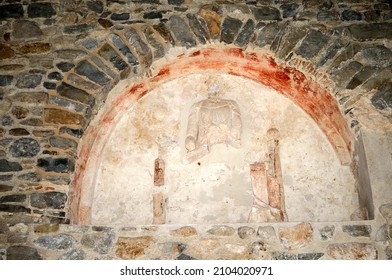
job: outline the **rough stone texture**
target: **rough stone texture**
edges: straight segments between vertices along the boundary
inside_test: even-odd
[[[371,101],[373,105],[377,108],[381,110],[388,108],[392,108],[392,87],[390,88],[381,89],[372,96]]]
[[[356,237],[361,236],[370,237],[371,231],[372,231],[371,226],[367,225],[350,225],[348,226],[343,226],[343,231],[351,236]]]
[[[333,226],[325,226],[319,230],[320,234],[322,240],[329,240],[333,238],[335,231],[335,227]]]
[[[392,203],[388,203],[390,204],[384,204],[379,207],[379,210],[382,215],[389,224],[392,224]]]
[[[303,223],[294,227],[286,229],[280,229],[279,232],[279,236],[281,243],[282,246],[287,249],[292,250],[290,249],[295,249],[303,247],[307,245],[312,241],[313,235],[313,229],[311,225],[307,223]]]
[[[243,227],[239,227],[237,233],[238,231],[238,236],[242,239],[250,238],[251,237],[255,235],[256,231],[254,228],[245,226]]]
[[[328,255],[335,259],[342,260],[373,260],[377,259],[377,251],[375,247],[371,244],[352,242],[353,243],[339,244],[334,244],[328,245],[327,250]]]
[[[392,225],[384,224],[383,226],[379,228],[376,234],[375,240],[378,241],[382,241],[382,242],[391,240],[392,230]]]
[[[13,172],[22,170],[22,166],[19,163],[15,162],[11,162],[5,159],[0,159],[0,172]]]
[[[230,236],[234,234],[235,232],[234,228],[227,226],[221,225],[223,226],[215,226],[207,231],[209,233],[213,235],[220,236]]]
[[[57,109],[53,109],[49,108],[50,109],[45,109],[44,114],[44,118],[46,122],[54,124],[71,124],[82,125],[84,124],[84,120],[83,116],[76,114],[71,113],[67,111]]]
[[[54,9],[53,8],[51,3],[31,3],[28,7],[27,12],[29,17],[32,18],[38,18],[40,17],[45,18],[49,18],[55,15],[56,13]]]
[[[310,59],[317,55],[324,46],[328,43],[329,39],[329,37],[321,32],[316,30],[312,30],[305,38],[302,42],[298,49],[297,48],[296,53],[307,59]]]
[[[196,46],[196,41],[186,23],[181,17],[177,16],[171,16],[169,20],[169,22],[170,28],[173,33],[174,36],[179,44],[187,48],[190,48]]]
[[[112,248],[114,244],[114,237],[115,237],[114,233],[110,232],[100,232],[98,233],[94,233],[86,234],[82,237],[81,242],[81,244],[87,248],[93,249],[96,252],[100,254],[107,254]]]
[[[63,209],[67,200],[67,195],[63,193],[57,192],[48,192],[46,193],[35,193],[31,195],[31,205],[35,207],[45,209],[45,208],[56,209]]]
[[[17,140],[12,144],[10,148],[10,152],[13,157],[32,157],[37,155],[40,151],[40,146],[37,140],[30,138],[22,138]]]
[[[254,8],[252,10],[257,21],[264,21],[281,20],[281,18],[280,11],[277,9],[273,7],[265,6],[262,7]]]
[[[174,236],[178,236],[187,237],[197,235],[197,232],[195,228],[190,226],[187,226],[179,228],[175,230],[173,230],[169,233]]]
[[[294,254],[283,252],[272,252],[271,257],[272,260],[296,260],[298,259],[296,255]]]
[[[37,238],[34,242],[36,244],[50,250],[63,250],[70,249],[75,241],[74,242],[74,238],[70,235],[63,234],[59,234],[57,235],[49,236],[45,236]]]
[[[42,75],[38,74],[35,74],[26,73],[19,75],[16,82],[16,87],[23,89],[24,88],[35,88],[41,83],[42,79]]]
[[[119,237],[117,242],[116,245],[116,256],[122,259],[135,259],[144,254],[145,254],[145,250],[151,246],[153,242],[153,238],[150,236],[144,236],[140,237]]]
[[[84,60],[80,62],[79,62],[75,69],[76,72],[81,75],[86,77],[92,81],[97,83],[101,85],[103,85],[107,84],[110,80],[108,76],[104,73],[100,71],[90,63]]]
[[[8,247],[6,256],[7,260],[42,260],[42,258],[39,254],[37,250],[37,249],[27,246],[18,245],[16,246],[12,246]]]
[[[226,17],[228,18],[225,18],[222,24],[221,35],[221,41],[222,41],[228,44],[231,44],[234,40],[240,29],[242,25],[242,21],[234,18]]]
[[[19,18],[23,17],[24,13],[23,6],[20,4],[9,4],[1,7],[0,12],[0,19],[15,18]]]
[[[43,34],[37,22],[25,20],[19,20],[21,21],[16,21],[13,25],[13,30],[12,35],[14,39],[20,40],[24,40],[39,39]]]
[[[42,225],[38,225],[34,226],[34,233],[50,233],[57,232],[59,229],[59,225],[57,224],[44,224]]]
[[[62,255],[57,259],[61,260],[84,260],[85,258],[85,252],[81,250],[77,249],[74,249]]]

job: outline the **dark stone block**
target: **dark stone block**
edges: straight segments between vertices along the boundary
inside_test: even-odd
[[[352,36],[356,39],[362,41],[380,39],[391,39],[392,37],[392,23],[367,23],[365,24],[353,24],[348,27],[350,31]]]
[[[392,247],[390,246],[391,247],[387,247],[385,250],[385,259],[388,260],[392,260]]]
[[[24,13],[23,6],[20,4],[11,4],[7,5],[2,5],[0,9],[0,20],[11,18],[19,18],[23,17]]]
[[[139,61],[138,63],[137,59],[128,47],[119,36],[115,34],[111,34],[109,37],[110,40],[114,45],[127,59],[130,64],[130,65],[134,66],[139,64]]]
[[[39,26],[39,24],[33,21],[25,20],[18,20],[13,24],[13,28],[12,35],[14,39],[23,40],[39,39],[43,34]],[[21,51],[27,53],[28,53],[28,50],[23,50],[23,48],[22,47]],[[34,49],[29,52],[34,53]]]
[[[385,87],[387,88],[383,88],[374,94],[371,99],[372,104],[378,109],[383,110],[388,108],[392,108],[392,88],[390,87]]]
[[[77,146],[77,142],[71,139],[69,139],[57,136],[51,136],[49,140],[50,145],[53,147],[64,149],[71,149],[69,148],[75,149]]]
[[[87,107],[85,104],[81,104],[77,102],[72,101],[68,99],[59,97],[57,96],[51,96],[49,102],[50,104],[54,104],[68,109],[76,112],[80,112],[85,111]],[[51,135],[47,135],[45,136],[49,136]]]
[[[44,88],[49,89],[49,90],[56,89],[57,84],[52,82],[44,82],[43,84]]]
[[[48,79],[55,80],[61,80],[63,79],[63,75],[59,72],[52,72],[48,74]]]
[[[20,213],[31,213],[31,210],[23,206],[19,205],[18,205],[0,204],[0,212]]]
[[[385,14],[383,18],[385,21],[390,20],[392,19],[392,12],[387,13],[389,14]]]
[[[350,236],[355,237],[363,236],[366,237],[370,237],[372,230],[370,225],[346,225],[342,227],[343,231],[343,232],[348,233]]]
[[[39,193],[35,193],[31,194],[31,205],[34,207],[42,209],[47,209],[45,208],[54,209],[63,209],[67,200],[67,195],[63,193],[52,191],[54,192]]]
[[[44,259],[39,255],[37,249],[31,247],[19,245],[15,246],[12,246],[8,247],[6,256],[7,260],[40,260]]]
[[[113,13],[110,18],[113,20],[117,21],[128,20],[130,17],[129,13]]]
[[[168,0],[168,4],[171,5],[179,5],[183,4],[185,0]]]
[[[346,87],[348,89],[354,89],[362,84],[371,77],[374,73],[378,71],[378,68],[376,67],[369,66],[365,66],[358,72],[357,72],[351,80]]]
[[[196,16],[192,14],[187,14],[187,16],[191,29],[197,38],[200,43],[205,44],[210,37],[208,31],[208,27],[204,27]]]
[[[110,80],[110,78],[104,73],[100,71],[94,66],[86,60],[81,60],[78,64],[75,69],[76,73],[86,77],[92,81],[93,81],[101,85],[103,85],[107,84]]]
[[[29,113],[29,110],[25,108],[17,106],[13,107],[11,111],[12,115],[16,117],[18,119],[22,119],[26,118]]]
[[[329,41],[329,37],[321,32],[317,30],[312,30],[305,38],[302,43],[299,47],[295,52],[303,57],[307,59],[310,59],[317,55],[320,51],[328,42]]]
[[[57,64],[56,63],[57,68],[61,70],[63,72],[67,72],[71,70],[75,65],[71,63],[67,62],[61,62]]]
[[[43,236],[38,238],[33,242],[36,244],[50,250],[64,250],[69,249],[72,247],[75,240],[74,239],[71,235],[63,234],[57,234],[59,235],[49,236]]]
[[[65,83],[62,83],[57,89],[57,93],[61,96],[80,102],[86,104],[92,107],[95,103],[95,99],[93,96],[82,90],[74,87]]]
[[[283,27],[283,24],[279,23],[270,23],[265,26],[260,32],[255,42],[256,45],[260,47],[264,47],[266,45],[271,44],[278,35]]]
[[[20,75],[17,77],[16,87],[21,88],[34,88],[38,86],[41,83],[42,79],[42,75],[40,74],[36,74],[24,73]]]
[[[101,18],[99,18],[98,21],[99,24],[106,29],[107,29],[113,26],[113,23],[109,20]]]
[[[8,185],[0,184],[0,193],[3,192],[5,192],[12,191],[13,187]],[[7,176],[2,175],[0,179],[0,181],[7,181],[12,179],[12,175],[5,175]],[[8,180],[3,180],[6,179]]]
[[[27,10],[29,18],[39,18],[37,17],[49,18],[57,14],[53,8],[51,3],[32,3],[28,6],[28,10]]]
[[[238,19],[228,17],[226,18],[225,18],[222,24],[221,32],[221,36],[220,40],[228,44],[231,44],[234,40],[238,33],[242,25],[242,21]]]
[[[85,254],[83,250],[75,249],[72,250],[64,254],[57,259],[59,260],[84,260],[85,258]]]
[[[112,63],[113,66],[120,71],[122,71],[129,67],[128,65],[117,53],[109,44],[104,44],[98,52],[99,55],[111,63]]]
[[[11,172],[20,171],[22,170],[22,166],[18,163],[16,162],[11,162],[5,159],[0,159],[0,172]]]
[[[268,6],[264,6],[255,8],[257,7],[252,8],[252,11],[257,21],[264,21],[277,20],[281,20],[281,18],[280,11],[277,9],[273,7]]]
[[[339,70],[333,72],[331,77],[332,79],[338,86],[343,87],[348,83],[354,75],[362,69],[362,64],[356,61],[351,61],[350,63]]]
[[[100,1],[87,1],[87,3],[86,3],[88,8],[93,11],[97,13],[102,13],[104,9],[104,6],[102,2]]]
[[[16,129],[12,129],[9,131],[9,135],[16,136],[25,136],[30,134],[26,129],[20,128],[14,128]]]
[[[13,121],[11,117],[9,116],[3,116],[1,119],[1,124],[4,126],[9,126],[13,124]]]
[[[19,181],[20,180],[34,182],[40,182],[41,180],[41,175],[37,173],[32,172],[30,173],[29,173],[18,176]]]
[[[272,252],[271,257],[272,260],[297,260],[297,256],[294,254],[283,252]]]
[[[320,21],[335,21],[339,20],[340,16],[338,12],[334,11],[320,11],[317,15],[317,20]]]
[[[317,260],[321,258],[324,254],[325,253],[301,253],[303,254],[298,254],[298,260]]]
[[[378,45],[378,46],[366,48],[360,51],[360,52],[367,63],[371,64],[371,65],[384,67],[389,65],[392,61],[392,51],[384,46],[382,45]]]
[[[368,11],[365,11],[364,13],[364,17],[367,22],[371,22],[378,21],[381,17],[381,11],[379,10],[372,10]]]
[[[181,46],[183,46],[187,48],[195,47],[196,45],[196,41],[191,32],[190,29],[186,23],[181,17],[174,15],[172,16],[171,16],[168,23],[169,27],[177,41],[179,42]]]
[[[81,33],[89,31],[92,27],[90,25],[86,24],[81,24],[79,25],[73,25],[65,26],[64,29],[64,33],[69,34]]]
[[[177,260],[196,260],[196,259],[188,255],[184,254],[180,254],[176,259]]]
[[[342,21],[358,21],[362,20],[362,14],[358,12],[351,10],[344,10],[342,13],[341,17]]]
[[[84,132],[83,129],[74,129],[66,127],[61,127],[60,129],[60,133],[63,133],[68,134],[72,136],[77,138],[81,138],[81,136],[82,136]]]
[[[154,25],[153,27],[160,35],[164,40],[166,42],[170,43],[172,45],[176,44],[171,34],[165,24],[161,23],[157,25]]]
[[[34,126],[43,126],[43,123],[41,119],[35,118],[29,118],[31,119],[27,119],[20,122],[21,125]]]
[[[15,56],[15,53],[13,49],[7,45],[4,44],[0,44],[0,60],[12,58]]]
[[[249,19],[242,28],[237,37],[234,43],[236,45],[243,48],[246,48],[250,41],[254,33],[255,25],[254,21],[250,19]]]
[[[295,17],[296,13],[297,15],[297,10],[299,6],[297,3],[285,3],[280,6],[280,7],[283,12],[283,18]]]
[[[0,203],[15,202],[25,202],[26,200],[26,195],[22,194],[12,194],[14,195],[9,195],[0,197]]]
[[[112,79],[116,79],[120,76],[119,75],[114,73],[112,69],[107,66],[103,61],[103,59],[102,57],[94,56],[92,57],[90,57],[90,58],[94,64],[98,66],[98,67],[104,71],[104,73],[111,77]]]
[[[53,172],[64,173],[73,172],[74,170],[74,163],[68,159],[66,158],[39,158],[38,161],[37,166],[43,169],[47,172]]]
[[[13,80],[13,76],[11,75],[0,75],[0,86],[2,87],[7,86],[11,84]]]
[[[37,155],[40,151],[40,147],[39,143],[35,139],[29,138],[22,138],[17,140],[12,144],[10,148],[10,152],[13,157],[32,157]]]
[[[151,27],[149,26],[144,26],[142,29],[145,36],[150,46],[153,48],[154,52],[154,59],[161,58],[165,55],[165,49],[164,49],[162,44],[156,39],[156,34],[153,32]]]
[[[151,65],[152,61],[152,53],[149,47],[148,46],[142,39],[134,28],[128,28],[124,34],[124,35],[128,41],[132,49],[132,51],[135,51],[141,59],[140,63],[141,62],[142,63],[144,67],[148,67]]]
[[[112,249],[114,244],[115,234],[109,231],[103,231],[101,232],[92,233],[86,234],[84,235],[81,240],[81,244],[86,247],[92,249],[96,252],[100,254],[105,254],[109,253],[111,249]]]
[[[321,66],[325,64],[325,63],[333,58],[337,54],[339,50],[345,46],[346,44],[343,43],[342,40],[338,39],[333,42],[333,43],[326,51],[317,64],[317,66]]]
[[[148,12],[144,13],[143,18],[146,19],[161,19],[163,17],[162,12],[158,11],[151,11],[153,12]]]
[[[329,240],[333,238],[335,230],[335,226],[326,226],[319,230],[320,234],[322,240]]]

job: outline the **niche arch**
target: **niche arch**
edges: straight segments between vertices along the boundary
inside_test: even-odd
[[[264,85],[277,91],[291,100],[310,116],[326,136],[343,166],[350,164],[353,152],[353,137],[346,120],[330,90],[326,79],[318,77],[314,74],[305,73],[292,66],[277,62],[275,58],[270,53],[262,51],[256,52],[250,52],[237,48],[210,46],[196,50],[189,50],[167,61],[161,67],[156,67],[150,77],[123,87],[121,91],[110,95],[96,117],[90,124],[79,145],[78,158],[74,178],[72,182],[70,195],[71,219],[72,223],[91,224],[91,209],[93,197],[97,164],[100,162],[100,154],[110,134],[123,113],[150,91],[167,82],[177,78],[192,74],[211,72],[243,77]]]

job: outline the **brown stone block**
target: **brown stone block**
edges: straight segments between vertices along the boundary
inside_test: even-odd
[[[71,124],[82,125],[84,124],[84,120],[83,116],[75,114],[70,112],[52,108],[46,108],[44,112],[44,118],[45,122],[55,124]]]
[[[51,49],[51,45],[48,43],[29,43],[31,44],[27,44],[20,47],[19,50],[22,54],[37,54],[49,52]]]
[[[4,44],[0,44],[0,60],[12,58],[15,56],[15,52],[8,46]]]
[[[48,94],[44,92],[22,92],[12,96],[13,100],[25,103],[46,103],[46,102],[48,99]]]
[[[313,230],[312,226],[308,223],[302,223],[290,228],[284,229],[280,229],[279,232],[279,236],[281,243],[281,245],[285,248],[290,250],[295,249],[297,249],[303,247],[307,245],[312,241],[313,237]]]
[[[174,230],[171,231],[171,235],[175,236],[179,236],[186,237],[197,235],[197,232],[195,228],[190,226],[185,226],[178,229]]]
[[[152,244],[154,239],[150,236],[142,236],[140,237],[119,237],[119,238],[116,244],[116,256],[122,259],[134,259],[141,255],[145,254],[145,249],[149,248]]]
[[[373,260],[377,259],[377,251],[375,247],[371,244],[361,243],[351,242],[353,243],[332,244],[327,247],[327,254],[331,257],[335,259],[342,260]]]
[[[165,164],[163,160],[158,158],[157,158],[154,163],[154,184],[155,186],[159,186],[164,185],[164,180]]]
[[[220,34],[221,18],[216,12],[206,7],[204,7],[198,12],[199,16],[203,18],[206,22],[210,33],[210,38],[215,38],[219,37]]]
[[[38,225],[34,226],[34,232],[37,233],[48,233],[57,232],[59,229],[59,225],[57,224],[46,224],[42,225]]]

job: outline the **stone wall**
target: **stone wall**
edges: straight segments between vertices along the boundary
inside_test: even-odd
[[[266,1],[190,1],[186,0],[116,1],[17,1],[1,1],[0,8],[0,212],[1,217],[0,250],[6,251],[7,258],[16,258],[21,252],[31,252],[32,257],[57,258],[59,254],[51,255],[51,248],[75,248],[75,256],[81,254],[77,245],[79,241],[93,251],[95,242],[121,243],[117,237],[123,237],[121,230],[95,232],[94,228],[60,225],[70,223],[70,187],[81,158],[79,144],[91,121],[104,104],[110,91],[120,80],[127,79],[131,84],[148,78],[157,66],[177,56],[212,46],[236,48],[246,52],[267,53],[279,63],[289,65],[325,86],[337,102],[354,134],[361,126],[380,131],[390,130],[392,105],[391,62],[392,13],[390,1],[381,0],[369,1],[350,0],[342,1],[295,1],[277,0]],[[244,250],[249,250],[248,245],[258,241],[256,232],[251,239],[237,239],[247,244]],[[148,244],[158,242],[159,231],[148,231],[155,237],[142,242]],[[372,243],[377,249],[379,259],[392,256],[390,248],[385,253]],[[38,238],[53,230],[55,238]],[[114,249],[108,245],[108,257],[115,257]],[[38,246],[39,250],[24,248],[26,241],[28,246]],[[172,241],[163,240],[163,249]],[[135,230],[136,235],[145,235],[143,231]],[[385,239],[389,239],[389,230],[386,225],[387,232]],[[86,258],[95,257],[86,252]],[[196,230],[204,234],[207,229]]]

